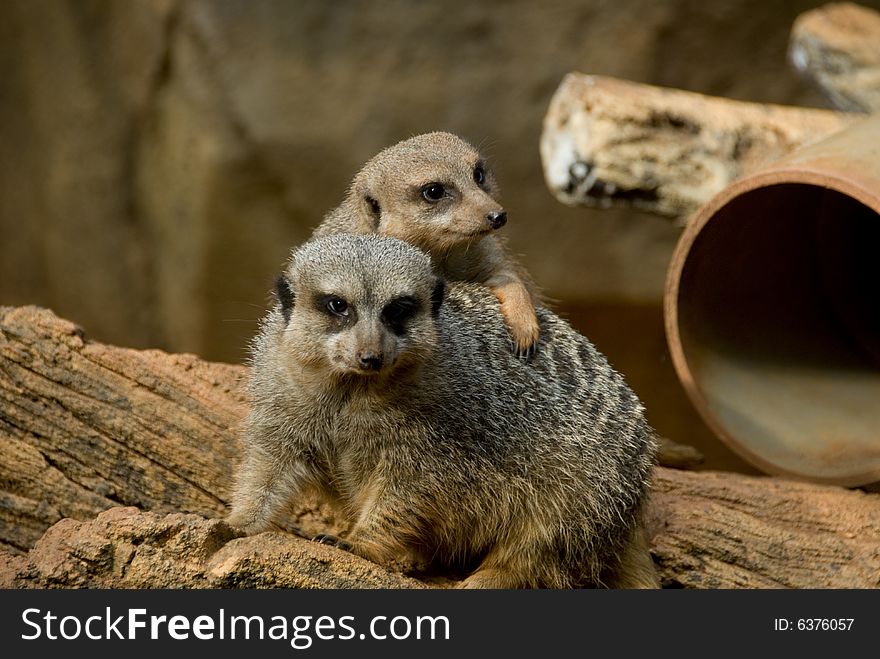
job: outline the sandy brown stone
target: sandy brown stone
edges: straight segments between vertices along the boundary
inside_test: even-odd
[[[682,469],[689,469],[694,468],[701,464],[704,460],[704,456],[695,447],[677,442],[666,437],[660,437],[657,457],[657,461],[661,466]]]
[[[165,516],[117,506],[86,522],[64,519],[50,528],[27,556],[0,556],[0,587],[25,588],[410,588],[422,586],[419,582],[391,572],[353,555],[283,533],[271,532],[245,538],[220,520],[207,520],[197,515],[176,513]]]

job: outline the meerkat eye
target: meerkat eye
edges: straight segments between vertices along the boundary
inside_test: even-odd
[[[435,202],[433,201],[438,201],[445,195],[445,188],[439,183],[430,183],[422,188],[421,192],[423,197],[428,201]]]
[[[339,316],[347,316],[348,314],[349,307],[347,302],[341,298],[334,296],[330,296],[326,299],[325,306],[330,313]]]
[[[483,186],[486,180],[486,173],[484,168],[481,164],[477,164],[474,169],[473,174],[473,178],[478,186]]]

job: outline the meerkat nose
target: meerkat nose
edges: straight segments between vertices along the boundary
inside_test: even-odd
[[[488,223],[492,229],[496,229],[500,228],[506,224],[507,218],[505,211],[493,211],[488,213],[486,217]]]
[[[363,370],[372,370],[376,371],[380,370],[384,362],[384,358],[382,353],[365,352],[361,353],[357,354],[358,363]]]

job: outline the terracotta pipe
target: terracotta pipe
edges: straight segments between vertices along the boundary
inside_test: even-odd
[[[737,453],[764,471],[818,482],[857,486],[880,481],[880,115],[875,115],[825,140],[795,152],[760,171],[734,182],[700,209],[687,224],[674,253],[666,282],[665,317],[668,343],[677,373],[693,404],[714,432]]]

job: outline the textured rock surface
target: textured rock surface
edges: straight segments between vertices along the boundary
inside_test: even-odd
[[[391,572],[348,553],[285,534],[271,532],[245,538],[219,520],[206,520],[196,515],[176,514],[160,515],[117,506],[86,522],[65,519],[51,527],[26,557],[0,554],[0,587],[71,588],[404,588],[420,587],[420,582]]]
[[[410,587],[418,584],[336,550],[275,532],[243,539],[215,517],[223,515],[237,450],[235,429],[245,410],[239,384],[246,369],[201,361],[194,356],[122,349],[86,341],[78,327],[42,309],[0,307],[0,564],[0,586],[95,586],[174,587],[179,586]],[[658,468],[648,519],[653,553],[666,586],[705,587],[877,587],[880,576],[880,494],[724,473],[690,473]],[[325,507],[305,501],[291,511],[291,520],[307,535],[344,531],[344,524]]]
[[[652,554],[665,587],[708,588],[880,588],[880,496],[838,488],[809,485],[779,479],[757,478],[721,473],[686,473],[659,468],[655,480],[655,491],[649,514]],[[390,571],[342,551],[286,534],[272,532],[244,538],[221,521],[181,514],[158,515],[131,508],[114,508],[85,523],[66,518],[51,527],[26,556],[0,552],[0,587],[45,587],[206,588],[214,587],[363,588],[412,588],[453,582],[435,576],[430,585]]]
[[[790,37],[789,56],[792,63],[805,77],[815,83],[837,107],[843,110],[863,112],[880,112],[880,19],[879,11],[851,3],[833,3],[805,13],[794,24]]]
[[[582,70],[761,102],[809,104],[823,101],[782,64],[792,20],[815,1],[730,0],[726,2],[567,0],[478,3],[472,1],[352,3],[273,0],[144,0],[130,4],[103,0],[7,0],[0,9],[0,304],[42,304],[89,328],[95,337],[121,345],[160,348],[237,362],[262,310],[265,292],[292,245],[303,239],[340,197],[355,170],[379,149],[417,132],[450,129],[482,145],[497,168],[510,222],[504,229],[536,279],[551,296],[572,303],[594,300],[658,301],[677,229],[658,219],[629,212],[596,213],[561,206],[545,191],[537,149],[542,119],[554,90],[567,71]]]
[[[24,551],[52,524],[64,517],[85,519],[115,505],[133,505],[160,512],[193,512],[208,516],[221,514],[236,449],[236,426],[246,411],[238,387],[245,368],[202,361],[191,355],[173,355],[157,351],[135,351],[86,341],[80,328],[43,309],[0,307],[0,510],[0,545]]]
[[[739,176],[798,147],[813,143],[847,126],[855,117],[830,111],[750,103],[645,85],[612,78],[571,73],[563,80],[548,109],[541,139],[541,153],[547,185],[561,202],[606,208],[616,205],[634,207],[683,220]]]
[[[720,472],[684,472],[659,469],[655,478],[654,503],[650,514],[653,530],[652,552],[664,585],[695,588],[880,588],[880,495],[768,477],[752,477]]]

